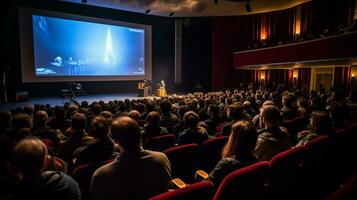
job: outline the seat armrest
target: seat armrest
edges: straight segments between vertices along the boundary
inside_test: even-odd
[[[195,174],[195,178],[201,180],[207,180],[209,178],[209,174],[203,170],[197,170]]]
[[[187,186],[188,185],[179,178],[176,178],[171,180],[172,185],[176,188],[183,188]]]

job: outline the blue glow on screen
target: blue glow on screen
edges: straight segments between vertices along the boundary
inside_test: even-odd
[[[104,24],[44,16],[32,15],[34,46],[34,52],[35,76],[114,76],[145,75],[145,43],[144,39],[145,33],[144,29],[114,25]]]

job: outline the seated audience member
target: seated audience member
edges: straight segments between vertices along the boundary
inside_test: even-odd
[[[206,130],[202,127],[198,127],[199,120],[199,116],[194,112],[192,111],[188,111],[184,116],[184,124],[188,127],[184,131],[180,133],[178,140],[178,145],[188,144],[195,143],[199,145],[203,142],[208,139],[208,135]]]
[[[132,110],[128,113],[128,117],[132,118],[133,119],[138,122],[139,122],[139,121],[141,117],[140,113],[136,110]]]
[[[252,121],[256,128],[257,127],[259,129],[264,129],[264,124],[262,123],[262,119],[261,115],[262,109],[264,106],[270,105],[274,105],[276,104],[272,101],[270,100],[266,100],[268,101],[265,101],[259,109],[260,111],[260,113],[259,113],[255,116],[254,117],[252,120]]]
[[[313,111],[311,114],[310,120],[309,129],[298,133],[298,138],[299,140],[296,146],[302,146],[313,139],[318,137],[322,135],[330,135],[332,132],[332,124],[328,112],[322,111]]]
[[[50,161],[50,157],[48,154],[46,146],[41,140],[33,138],[29,138],[21,141],[15,146],[12,152],[11,168],[18,179],[10,186],[8,190],[1,192],[6,194],[1,194],[0,199],[7,200],[14,199],[25,199],[48,200],[46,199],[61,200],[65,199],[72,200],[81,200],[81,194],[77,183],[69,176],[61,172],[49,171],[44,171],[44,170]]]
[[[143,127],[142,134],[142,143],[145,145],[147,141],[157,136],[168,134],[168,132],[166,128],[159,126],[160,116],[158,112],[154,111],[151,111],[147,116],[147,120],[146,118],[147,124]]]
[[[255,153],[259,161],[263,161],[264,160],[268,161],[274,156],[279,153],[288,149],[291,147],[290,139],[286,129],[283,127],[279,127],[279,123],[280,113],[279,109],[275,106],[271,105],[267,105],[262,108],[261,117],[262,115],[262,121],[264,125],[264,129],[260,131],[260,135],[258,136],[258,140],[255,149]]]
[[[12,116],[11,112],[8,110],[1,110],[0,113],[0,136],[6,132],[11,126],[11,122]]]
[[[53,142],[54,146],[54,150],[57,150],[59,139],[62,135],[63,134],[59,131],[54,130],[50,128],[47,124],[48,118],[48,114],[45,112],[47,111],[39,110],[41,111],[37,111],[34,117],[34,124],[32,130],[32,136],[40,137],[42,139],[49,139]]]
[[[225,177],[227,175],[235,170],[251,164],[258,161],[254,154],[254,150],[257,140],[257,133],[256,129],[253,124],[246,120],[242,120],[235,123],[232,127],[232,132],[227,143],[223,149],[222,154],[222,159],[218,163],[214,169],[209,175],[209,179],[216,185],[218,186]]]
[[[140,129],[138,123],[134,120],[128,117],[121,117],[113,121],[111,128],[112,137],[118,144],[120,151],[120,155],[112,162],[98,169],[94,174],[92,178],[91,189],[91,200],[116,200],[120,199],[124,200],[135,199],[147,199],[152,196],[159,194],[168,190],[169,183],[171,178],[171,166],[169,161],[165,154],[158,152],[146,150],[143,150],[140,139]]]
[[[286,95],[288,96],[283,96],[282,100],[282,104],[283,106],[280,111],[280,114],[282,118],[282,120],[290,120],[297,116],[295,110],[292,105],[292,96]]]
[[[304,116],[308,115],[307,108],[307,100],[303,97],[299,97],[297,100],[297,107],[298,105],[297,114],[299,116]]]
[[[164,100],[160,105],[160,109],[161,113],[159,125],[164,127],[170,132],[172,131],[174,126],[179,123],[179,121],[178,117],[174,114],[172,114],[172,104],[170,101],[166,100]]]
[[[70,128],[64,133],[69,137],[66,141],[64,141],[59,144],[58,153],[59,157],[69,163],[72,163],[73,155],[74,151],[82,145],[83,145],[83,140],[86,135],[87,135],[85,131],[86,126],[86,122],[87,120],[85,115],[79,113],[75,113],[72,117],[71,120],[71,124]]]
[[[245,112],[244,114],[243,106],[238,104],[228,105],[227,115],[231,121],[225,125],[224,126],[221,135],[224,136],[229,136],[231,133],[231,128],[234,123],[240,120],[246,119],[247,118]]]
[[[216,127],[221,123],[221,120],[219,116],[219,107],[215,104],[210,104],[208,107],[207,112],[209,117],[210,118],[205,121],[206,125],[207,123],[208,129],[209,130],[207,130],[210,135],[215,135],[216,131]]]
[[[252,104],[250,101],[244,101],[243,106],[245,113],[246,111],[247,117],[248,119],[252,119],[256,114],[255,110],[253,109]]]
[[[42,131],[50,130],[50,128],[48,125],[47,127],[48,115],[46,112],[46,111],[41,110],[36,112],[33,121],[33,125],[32,130],[33,132]]]
[[[173,133],[175,136],[176,140],[177,140],[180,133],[187,128],[185,124],[183,122],[183,118],[186,112],[188,112],[188,107],[185,105],[183,105],[178,108],[177,114],[180,118],[180,122],[176,124],[173,128]]]
[[[115,145],[111,138],[109,136],[109,129],[110,121],[101,116],[96,116],[92,121],[90,128],[89,136],[92,136],[93,138],[92,142],[88,146],[81,148],[77,149],[75,153],[74,153],[76,158],[75,167],[83,164],[92,163],[98,162],[106,160],[111,159],[114,151]]]

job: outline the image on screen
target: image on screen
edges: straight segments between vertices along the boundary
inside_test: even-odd
[[[65,77],[86,76],[120,76],[145,75],[145,29],[115,25],[105,24],[51,17],[38,15],[32,15],[34,55],[34,68],[35,76],[39,77],[44,76],[61,76]]]

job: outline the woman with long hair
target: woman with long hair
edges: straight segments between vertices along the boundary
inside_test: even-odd
[[[257,131],[254,125],[250,122],[246,120],[242,120],[233,124],[232,128],[232,132],[227,143],[222,151],[222,159],[218,163],[214,169],[209,175],[209,179],[217,185],[219,185],[226,175],[227,175],[235,170],[251,164],[257,162],[257,159],[254,154],[254,150],[257,140]]]

